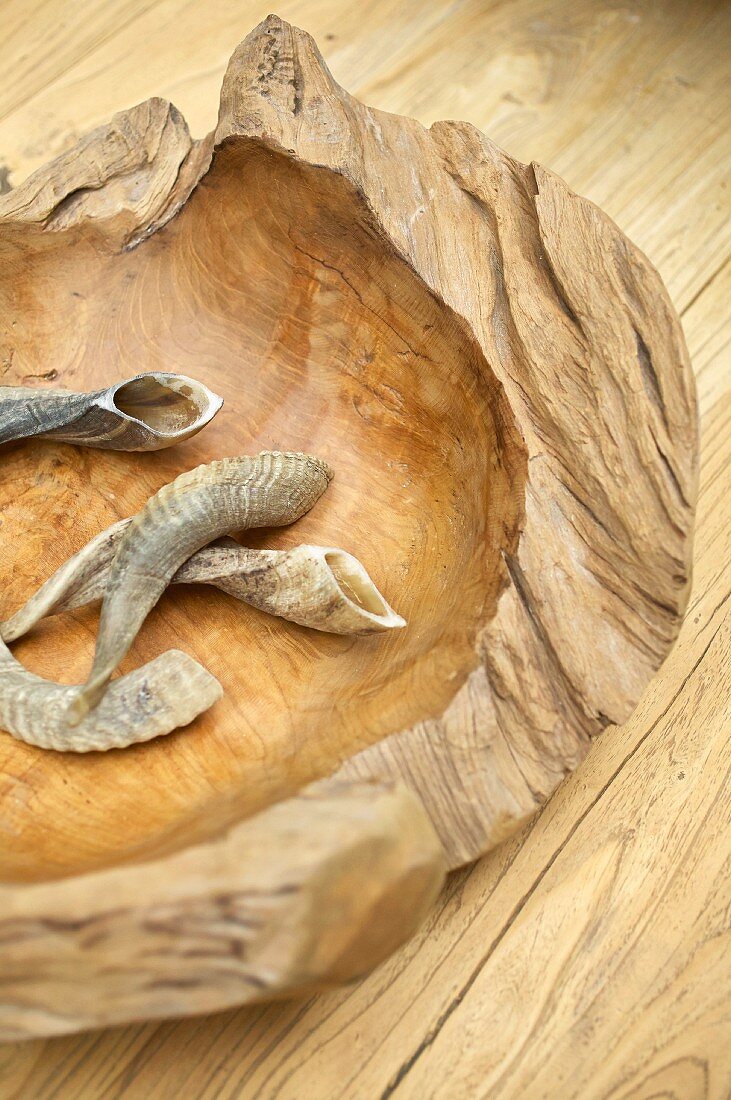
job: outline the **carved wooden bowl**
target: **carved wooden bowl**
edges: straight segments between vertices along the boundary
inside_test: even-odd
[[[34,442],[3,447],[0,483],[3,607],[8,615],[59,565],[105,525],[132,513],[176,473],[213,458],[267,448],[309,451],[331,463],[336,479],[311,513],[289,530],[254,533],[252,545],[337,544],[357,555],[409,626],[391,636],[353,639],[324,635],[269,618],[211,589],[172,589],[149,618],[123,672],[174,646],[190,652],[221,680],[225,698],[189,728],[128,750],[79,757],[39,751],[0,734],[0,1026],[5,1036],[45,1034],[139,1017],[195,1012],[346,980],[371,968],[415,929],[440,887],[445,869],[480,856],[534,813],[606,725],[624,721],[675,639],[687,600],[697,454],[694,388],[680,327],[657,273],[605,215],[541,166],[518,164],[466,123],[421,124],[365,108],[335,84],[310,37],[271,16],[238,47],[225,78],[216,134],[194,142],[176,109],[158,98],[122,113],[0,201],[0,357],[3,383],[92,389],[145,370],[179,370],[199,379],[226,398],[223,413],[197,438],[163,453],[123,455]],[[93,608],[48,621],[14,649],[29,669],[64,682],[81,682],[88,671],[98,616]]]

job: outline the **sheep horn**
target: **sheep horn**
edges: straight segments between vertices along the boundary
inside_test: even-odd
[[[287,551],[250,549],[227,537],[194,553],[173,575],[170,584],[206,583],[213,586],[265,612],[309,628],[337,634],[358,635],[377,633],[404,626],[406,621],[393,611],[371,580],[364,567],[355,557],[338,548],[303,545]],[[23,636],[44,617],[79,608],[103,597],[118,543],[131,520],[122,520],[102,532],[59,568],[15,614],[0,624],[0,638],[10,642]]]
[[[263,611],[309,628],[342,635],[367,635],[405,626],[405,620],[392,609],[381,594],[358,559],[341,549],[304,544],[287,551],[249,549],[229,539],[196,552],[178,571],[173,579],[174,583],[208,583]]]
[[[0,387],[0,443],[29,438],[51,439],[95,448],[128,451],[153,451],[167,447],[194,435],[213,419],[224,401],[201,383],[178,373],[150,372],[90,393],[77,393],[61,389],[38,389],[27,387]]]
[[[110,568],[102,608],[94,660],[89,680],[79,689],[68,710],[69,725],[79,724],[102,697],[113,672],[130,647],[142,623],[178,569],[192,554],[223,534],[252,527],[276,526],[291,523],[307,512],[321,496],[333,475],[328,466],[318,459],[302,454],[263,452],[255,457],[244,456],[222,459],[183,474],[152,497],[124,531]]]
[[[18,739],[39,748],[74,752],[103,751],[149,740],[190,722],[220,698],[223,692],[217,679],[193,659],[180,651],[170,650],[144,666],[114,681],[97,708],[72,729],[66,721],[66,711],[78,691],[78,687],[48,682],[25,669],[12,655],[4,643],[0,640],[0,725]]]

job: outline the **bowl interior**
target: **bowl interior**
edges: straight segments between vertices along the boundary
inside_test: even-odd
[[[105,526],[139,509],[148,496],[183,470],[220,456],[268,448],[307,451],[327,459],[336,477],[312,512],[288,530],[249,532],[241,540],[255,546],[290,547],[303,541],[341,547],[357,556],[408,626],[385,637],[331,637],[272,619],[210,588],[177,588],[165,593],[121,669],[126,672],[173,645],[194,655],[222,681],[225,697],[190,727],[146,745],[83,757],[43,752],[0,735],[1,878],[41,879],[158,852],[210,832],[293,791],[383,736],[440,714],[476,663],[475,638],[495,608],[501,550],[515,537],[523,487],[508,408],[476,344],[452,311],[435,298],[380,234],[351,185],[331,172],[305,167],[251,142],[220,148],[211,168],[175,220],[134,249],[116,254],[90,225],[57,233],[6,228],[0,241],[0,306],[4,383],[92,389],[146,370],[178,370],[200,380],[225,398],[224,409],[199,436],[170,450],[143,455],[88,451],[56,443],[12,443],[0,452],[2,616],[9,614],[67,557]],[[90,666],[99,608],[90,608],[46,621],[13,651],[32,671],[63,682],[81,682]]]

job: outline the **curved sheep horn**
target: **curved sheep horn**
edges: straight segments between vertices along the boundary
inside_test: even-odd
[[[40,748],[74,752],[103,751],[149,740],[189,723],[221,697],[222,689],[217,679],[193,659],[180,651],[170,650],[144,666],[114,681],[98,707],[74,728],[70,728],[66,720],[66,710],[78,691],[77,687],[48,682],[24,668],[0,640],[0,726],[20,740]]]
[[[89,679],[81,688],[68,709],[68,723],[77,725],[101,698],[113,672],[130,647],[142,623],[180,566],[196,551],[223,534],[248,528],[289,524],[305,514],[321,496],[333,475],[329,467],[318,459],[302,454],[263,452],[255,457],[244,456],[222,459],[183,474],[152,497],[124,531],[110,569],[102,607],[94,661]]]
[[[405,626],[407,622],[389,606],[358,559],[341,549],[303,544],[288,551],[250,549],[228,539],[221,543],[200,550],[181,567],[173,578],[174,583],[208,583],[263,611],[306,627],[341,635],[367,635]]]
[[[227,537],[194,553],[173,575],[171,584],[202,583],[211,585],[260,610],[310,628],[337,634],[358,635],[377,633],[404,626],[406,622],[388,605],[357,558],[337,548],[302,545],[288,551],[250,549]],[[0,624],[0,637],[10,642],[23,636],[44,617],[81,607],[103,597],[116,548],[131,520],[122,520],[102,532],[59,568],[15,614]]]
[[[76,393],[60,389],[37,389],[25,387],[0,387],[0,443],[32,437],[50,439],[101,449],[128,451],[152,451],[164,448],[191,437],[211,421],[223,404],[223,400],[201,383],[181,374],[152,371],[115,384],[105,389],[89,393]]]

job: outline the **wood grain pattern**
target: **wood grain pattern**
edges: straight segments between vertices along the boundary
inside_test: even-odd
[[[268,432],[337,469],[342,492],[296,510],[329,525],[347,519],[352,544],[369,558],[379,549],[386,587],[403,595],[411,627],[378,647],[355,641],[325,662],[310,647],[288,654],[260,635],[250,642],[265,664],[257,675],[236,627],[206,636],[204,668],[227,662],[224,700],[177,738],[145,742],[74,773],[94,816],[107,824],[103,845],[79,802],[56,790],[73,764],[11,745],[3,763],[5,830],[17,834],[10,874],[35,881],[66,871],[65,890],[89,867],[156,857],[219,832],[315,779],[406,783],[425,807],[452,868],[484,853],[532,816],[605,726],[625,720],[674,642],[687,603],[697,476],[695,387],[679,322],[657,272],[608,217],[541,165],[518,163],[468,123],[420,123],[364,107],[334,81],[311,35],[271,15],[236,48],[224,76],[216,131],[196,143],[174,107],[157,98],[117,115],[0,200],[1,299],[8,322],[2,345],[13,384],[52,361],[63,386],[104,386],[133,357],[187,367],[231,404],[196,447],[258,451]],[[37,448],[32,440],[9,450],[14,472],[3,488],[4,528],[36,588],[38,560],[27,552],[38,528],[59,526],[58,492],[77,482],[89,459],[58,449],[57,473],[39,481]],[[134,979],[156,946],[142,917],[128,951],[131,986],[118,1005],[103,978],[116,954],[114,929],[99,933],[99,964],[87,981],[97,1010],[78,1014],[78,1027],[161,1013],[153,982]],[[104,598],[92,671],[72,709],[79,718],[121,662],[166,584],[149,576],[150,593],[120,635],[122,588]],[[7,991],[5,1038],[23,1034],[30,1000],[48,1031],[69,1029],[74,1012],[61,984],[40,987],[33,959],[23,949],[16,985]],[[204,969],[164,1001],[169,1014],[191,1013],[231,1003]],[[132,454],[117,498],[123,510],[150,467]],[[79,651],[65,632],[53,647],[51,661],[78,665]],[[203,543],[192,521],[169,574]],[[180,866],[172,857],[158,865],[172,896]],[[158,612],[146,625],[154,646],[168,645]],[[21,931],[27,918],[20,884],[9,895]],[[8,933],[3,951],[13,969],[24,938]],[[17,795],[44,796],[45,813],[30,814]],[[188,900],[202,931],[217,911]],[[78,486],[90,516],[101,510],[98,495]],[[185,608],[173,602],[168,614],[186,637]],[[274,830],[269,857],[276,866],[284,835]],[[88,894],[81,891],[76,920],[87,919]],[[187,751],[190,780],[183,789],[178,772]],[[414,906],[404,893],[405,926],[412,927]],[[300,971],[292,964],[290,989],[303,989]],[[111,570],[124,569],[125,535]],[[272,987],[286,990],[285,968]],[[174,911],[188,924],[183,900]]]
[[[258,538],[269,545],[338,544],[355,553],[412,625],[397,638],[358,640],[322,635],[276,621],[216,594],[191,591],[166,595],[134,644],[134,666],[170,645],[171,631],[225,686],[221,704],[192,729],[119,758],[53,761],[25,756],[23,746],[2,745],[4,807],[15,844],[1,856],[6,876],[31,878],[98,866],[115,857],[166,850],[182,833],[204,835],[332,770],[345,756],[384,735],[443,709],[475,661],[475,634],[497,599],[502,531],[515,532],[520,502],[507,474],[518,462],[496,442],[503,435],[494,380],[481,378],[475,345],[400,259],[377,248],[354,195],[335,176],[315,182],[305,169],[261,149],[225,148],[182,214],[138,249],[118,253],[106,243],[127,239],[135,224],[165,217],[148,199],[134,161],[123,215],[116,185],[90,194],[106,244],[83,239],[70,249],[65,237],[22,262],[33,270],[33,290],[59,306],[45,338],[23,303],[21,277],[5,279],[3,292],[16,320],[11,336],[14,374],[38,373],[41,360],[53,352],[61,380],[117,375],[123,362],[176,359],[225,398],[224,409],[206,431],[175,452],[162,452],[151,461],[112,453],[90,459],[70,448],[49,446],[40,454],[22,446],[5,451],[2,505],[8,551],[2,568],[27,595],[79,545],[79,520],[69,514],[67,493],[84,493],[84,536],[139,508],[149,494],[187,468],[226,455],[290,447],[329,461],[337,475],[318,505],[291,529]],[[17,657],[41,675],[77,682],[85,678],[97,619],[93,610],[47,626],[18,644]],[[119,150],[136,147],[140,132],[155,150],[172,121],[166,104],[127,114],[95,140],[94,161],[99,171],[119,171]],[[31,788],[45,806],[56,806],[54,831],[24,809],[22,792]],[[342,276],[344,238],[356,252],[350,281]],[[158,199],[161,175],[152,161],[143,177]],[[486,464],[473,477],[466,438]],[[154,804],[147,794],[152,772],[159,776]],[[47,485],[58,477],[66,491],[49,495]],[[280,195],[276,210],[265,198],[270,188]],[[28,509],[39,517],[27,532]],[[488,491],[497,508],[484,509]],[[175,159],[189,163],[177,144]]]
[[[325,987],[358,977],[391,952],[420,923],[443,883],[444,853],[419,801],[402,787],[330,785],[327,791],[306,790],[235,826],[209,844],[188,847],[168,857],[27,887],[0,885],[0,939],[4,950],[0,989],[0,1028],[6,1039],[125,1021],[143,1005],[146,1016],[166,1016],[180,1011],[181,991],[194,990],[199,1011],[273,997],[285,990]],[[412,926],[404,932],[404,917]]]
[[[727,294],[727,217],[722,186],[728,151],[723,139],[723,34],[728,18],[718,5],[577,5],[523,4],[461,6],[450,24],[445,11],[423,23],[414,12],[408,31],[387,36],[386,51],[363,47],[364,20],[354,18],[337,50],[374,89],[366,98],[385,106],[390,95],[425,119],[456,112],[480,124],[520,156],[536,153],[565,173],[571,184],[603,202],[658,263],[680,308],[699,378],[704,442],[694,596],[678,646],[632,720],[595,744],[584,764],[530,828],[472,870],[455,877],[426,933],[356,990],[297,1005],[252,1010],[191,1022],[6,1048],[3,1083],[10,1095],[161,1096],[186,1090],[192,1095],[354,1095],[403,1094],[466,1096],[477,1094],[566,1096],[649,1095],[663,1089],[678,1096],[725,1096],[729,1085],[723,1000],[729,986],[722,948],[727,927],[717,915],[729,798],[721,785],[728,720],[728,446],[729,432]],[[313,16],[283,11],[311,27],[337,15],[325,5],[311,5]],[[566,955],[559,972],[550,967],[558,930],[567,929]],[[227,25],[222,5],[220,25],[196,47],[202,56]],[[452,75],[463,64],[475,66],[468,91]],[[532,944],[548,951],[549,966],[533,965]],[[364,27],[377,28],[387,6],[379,4]],[[167,13],[179,26],[180,42],[191,26]],[[198,71],[187,55],[178,72]],[[446,76],[441,100],[436,93],[439,72]],[[617,134],[630,135],[618,157]],[[448,1090],[439,1064],[451,1071]],[[456,1043],[460,1064],[448,1062]],[[452,110],[458,99],[476,106]]]

